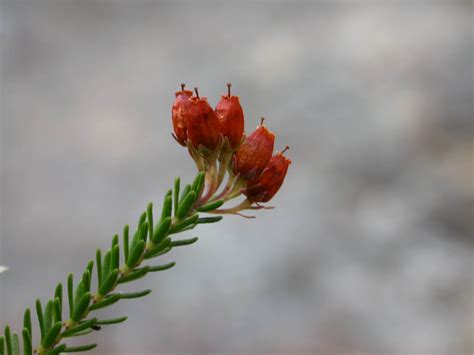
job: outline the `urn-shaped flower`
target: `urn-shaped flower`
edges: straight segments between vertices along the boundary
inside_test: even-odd
[[[186,90],[184,88],[184,84],[182,84],[182,90],[175,93],[175,100],[172,107],[172,120],[175,138],[181,145],[186,146],[187,137],[187,122],[190,111],[191,104],[190,99],[192,96],[192,91]]]
[[[202,146],[210,151],[214,151],[219,147],[221,139],[221,134],[219,128],[219,123],[215,112],[208,102],[206,98],[197,96],[190,99],[190,109],[187,122],[187,137],[191,144],[197,149]]]
[[[247,180],[254,179],[259,176],[268,163],[272,156],[274,145],[275,135],[266,128],[263,124],[263,118],[261,123],[254,132],[247,137],[236,152],[234,158],[233,167],[234,173]]]
[[[230,90],[231,85],[227,83],[228,87],[228,94],[221,97],[221,99],[217,105],[215,111],[219,121],[219,128],[222,135],[228,139],[231,149],[233,150],[237,149],[241,142],[244,131],[244,115],[242,107],[239,101],[239,97],[231,95]]]
[[[251,201],[258,202],[268,202],[278,192],[284,181],[288,168],[292,161],[283,155],[284,152],[279,152],[271,158],[267,166],[259,177],[248,182],[244,193]]]

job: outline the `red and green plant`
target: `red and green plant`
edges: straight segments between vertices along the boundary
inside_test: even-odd
[[[149,265],[150,261],[170,252],[173,248],[193,244],[198,238],[174,239],[175,235],[192,229],[201,224],[219,222],[227,213],[252,218],[241,211],[272,208],[261,204],[270,201],[282,185],[291,161],[283,155],[288,148],[273,155],[275,135],[266,128],[263,118],[259,126],[247,137],[244,132],[244,113],[237,96],[231,95],[231,85],[227,83],[228,91],[213,110],[205,97],[200,97],[196,87],[194,92],[186,90],[183,84],[175,99],[172,109],[173,136],[179,144],[187,148],[198,169],[198,173],[192,182],[182,187],[180,178],[175,178],[174,187],[165,194],[160,214],[155,216],[152,203],[148,204],[147,209],[141,215],[132,234],[128,225],[123,228],[121,242],[118,234],[114,235],[110,248],[105,251],[98,249],[94,260],[89,262],[80,278],[75,281],[72,273],[68,275],[65,291],[62,282],[58,284],[52,298],[43,303],[37,298],[35,307],[39,326],[38,343],[34,346],[31,310],[27,309],[24,314],[21,345],[19,334],[11,332],[8,324],[0,341],[0,355],[38,354],[45,355],[86,351],[95,348],[97,343],[74,347],[66,345],[68,338],[84,336],[104,326],[123,322],[128,318],[100,319],[94,316],[95,311],[111,306],[121,300],[141,298],[151,293],[151,289],[127,294],[118,290],[120,285],[139,279],[150,273],[167,270],[175,266],[174,262],[161,265]],[[233,207],[222,208],[225,203],[242,196],[246,198]],[[212,216],[201,217],[202,212]],[[227,176],[226,186],[221,187]]]

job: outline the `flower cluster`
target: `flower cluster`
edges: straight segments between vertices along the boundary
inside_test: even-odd
[[[187,147],[191,156],[195,162],[199,171],[204,171],[206,176],[206,190],[200,198],[200,203],[216,201],[227,201],[244,194],[247,198],[238,205],[232,208],[215,210],[214,213],[224,214],[228,213],[237,214],[244,209],[255,209],[266,208],[260,204],[270,201],[280,188],[284,180],[291,161],[284,154],[288,147],[273,155],[275,135],[266,128],[263,117],[259,126],[247,137],[244,130],[244,113],[238,97],[231,94],[231,84],[227,84],[227,94],[222,96],[215,109],[211,107],[206,97],[201,97],[196,87],[193,92],[185,89],[185,85],[181,84],[181,90],[175,93],[175,100],[172,107],[173,136],[179,144]],[[218,192],[227,172],[228,180],[224,188]]]

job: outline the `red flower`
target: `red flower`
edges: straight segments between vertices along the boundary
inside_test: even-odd
[[[259,177],[248,182],[246,189],[244,193],[252,202],[268,202],[278,192],[284,181],[288,168],[291,163],[291,161],[283,155],[287,148],[281,152],[279,152],[271,158],[267,166]]]
[[[241,142],[244,130],[244,116],[242,108],[240,104],[238,96],[231,96],[230,90],[231,84],[228,82],[228,93],[226,96],[222,96],[220,101],[216,107],[215,111],[219,121],[219,128],[224,137],[228,138],[230,145],[233,150],[237,149]]]
[[[184,89],[185,85],[181,84],[182,90],[175,93],[175,101],[172,107],[172,117],[173,127],[175,135],[174,136],[178,143],[184,146],[186,145],[187,138],[187,118],[188,118],[191,105],[190,103],[190,99],[192,96],[192,91],[186,90]]]
[[[233,167],[234,173],[239,174],[243,178],[249,180],[258,177],[268,164],[273,152],[275,136],[263,124],[263,118],[261,123],[254,132],[245,139],[235,154],[234,159],[234,165]]]
[[[219,129],[219,122],[217,116],[205,97],[199,97],[197,90],[195,87],[196,97],[192,97],[190,100],[191,103],[187,121],[187,137],[195,148],[202,146],[212,151],[214,151],[220,146],[221,136]]]

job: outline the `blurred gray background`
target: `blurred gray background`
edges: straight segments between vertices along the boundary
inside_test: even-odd
[[[9,265],[10,271],[0,276],[0,328],[7,322],[19,328],[24,308],[33,306],[36,297],[49,298],[57,282],[73,271],[77,276],[98,247],[107,247],[111,238],[126,223],[134,224],[149,200],[158,205],[176,175],[192,180],[195,168],[186,151],[171,138],[170,106],[181,81],[195,87],[215,105],[229,80],[245,108],[247,133],[254,129],[262,115],[277,136],[276,148],[291,145],[289,156],[293,160],[286,183],[272,203],[277,209],[257,213],[255,221],[230,216],[217,225],[201,227],[192,232],[202,238],[196,245],[174,251],[162,261],[177,260],[176,268],[138,281],[132,289],[153,288],[153,294],[140,301],[125,301],[112,307],[104,316],[130,316],[126,324],[107,328],[87,339],[101,343],[95,354],[463,354],[473,353],[473,80],[472,1],[210,2],[110,1],[1,1],[1,209],[0,264]]]

